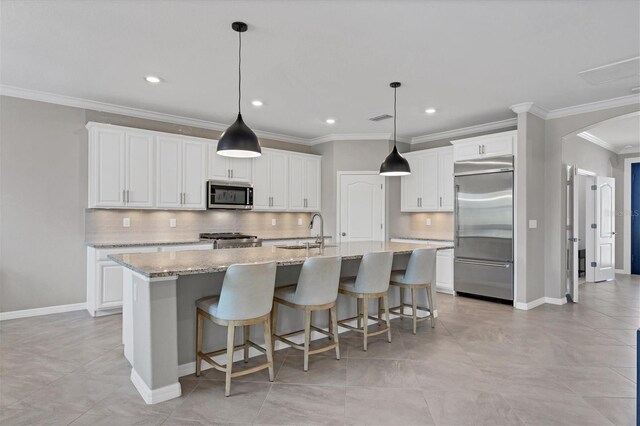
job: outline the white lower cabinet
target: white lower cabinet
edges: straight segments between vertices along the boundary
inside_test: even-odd
[[[92,247],[87,247],[87,309],[92,316],[107,315],[120,312],[122,307],[123,277],[124,268],[108,258],[109,255],[116,254],[166,252],[164,251],[204,250],[213,249],[213,243],[194,244],[159,246],[145,246],[99,249]]]
[[[455,294],[453,288],[453,259],[454,261],[453,249],[447,249],[443,250],[438,250],[436,257],[436,291],[451,294]],[[448,246],[453,244],[453,242],[447,242],[436,240],[421,240],[399,239],[394,239],[389,240],[392,242],[419,244],[439,246]]]

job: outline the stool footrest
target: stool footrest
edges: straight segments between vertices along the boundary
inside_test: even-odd
[[[355,327],[344,323],[341,321],[348,321],[348,319],[346,320],[338,321],[338,326],[343,327],[356,332],[363,333],[364,335],[364,329],[362,328]],[[384,333],[388,331],[389,327],[385,327],[375,331],[369,331],[366,333],[370,336],[373,336]],[[377,320],[378,319],[374,317],[374,319],[376,319]]]
[[[273,335],[273,340],[278,340],[286,344],[295,349],[299,350],[304,351],[304,347],[302,344],[298,344],[288,339],[287,337],[304,333],[304,330],[300,330],[281,335]],[[324,352],[335,348],[337,345],[336,343],[332,343],[325,346],[311,350],[309,350],[309,355]],[[316,327],[312,326],[311,328],[324,334],[332,336],[324,330],[320,329]]]

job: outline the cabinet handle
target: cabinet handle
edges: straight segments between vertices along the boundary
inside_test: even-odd
[[[439,198],[439,204],[441,208],[442,206],[442,197]]]
[[[122,192],[122,199],[123,203],[126,203],[126,190],[123,189]]]
[[[482,146],[480,145],[478,145],[478,153],[479,155],[482,154]]]
[[[482,145],[482,154],[485,154],[485,145]]]
[[[234,177],[234,170],[232,169],[230,170],[231,176],[232,180]]]
[[[128,204],[130,201],[130,190],[127,190],[126,193],[126,198]]]

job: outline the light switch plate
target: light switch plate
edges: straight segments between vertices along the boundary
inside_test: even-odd
[[[126,217],[128,218],[123,218],[122,225],[122,226],[126,228],[130,227],[130,218]]]
[[[276,226],[277,222],[277,221],[274,217],[271,221],[272,226]]]
[[[303,225],[303,223],[302,218],[298,218],[298,224],[299,226]]]
[[[431,223],[431,218],[427,218],[426,220],[426,224],[427,226],[431,226],[432,222]]]
[[[530,229],[534,229],[537,228],[537,220],[529,220],[529,227]]]
[[[170,218],[169,222],[169,226],[172,228],[175,228],[177,226],[177,222],[175,218]]]

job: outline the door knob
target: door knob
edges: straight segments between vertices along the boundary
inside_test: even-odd
[[[342,231],[341,236],[346,236],[346,234],[347,233],[343,232]]]

